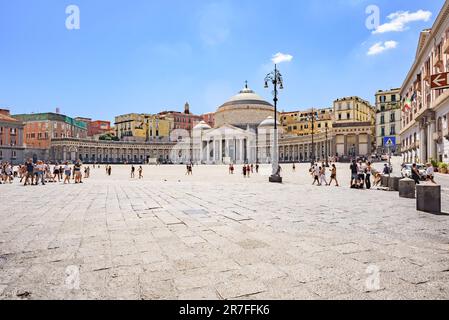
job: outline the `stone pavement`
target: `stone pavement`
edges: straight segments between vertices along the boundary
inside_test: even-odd
[[[91,170],[92,177],[80,185],[48,184],[44,186],[0,185],[0,299],[449,299],[449,215],[436,216],[415,211],[415,200],[400,199],[395,192],[356,190],[349,189],[347,164],[339,166],[340,188],[312,186],[306,165],[300,165],[294,173],[289,165],[284,167],[285,184],[269,184],[263,174],[269,172],[269,167],[263,167],[260,174],[244,180],[238,166],[235,176],[228,176],[227,167],[194,167],[194,176],[185,176],[185,168],[181,166],[144,167],[145,180],[129,179],[129,167],[113,167],[111,178],[105,175],[104,168]],[[443,210],[449,213],[449,192],[443,192]]]

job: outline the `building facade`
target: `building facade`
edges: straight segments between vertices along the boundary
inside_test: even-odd
[[[388,147],[384,144],[390,140],[396,144],[390,148],[393,154],[400,154],[401,140],[400,141],[401,118],[400,88],[384,91],[380,90],[375,94],[376,106],[376,149],[378,154],[386,154],[389,152]]]
[[[13,115],[12,117],[24,123],[24,144],[26,148],[37,149],[49,149],[51,144],[51,139],[66,138],[74,138],[83,139],[87,138],[87,126],[85,123],[63,115],[54,113],[41,113],[39,114],[29,114]]]
[[[158,114],[160,119],[164,119],[172,123],[172,130],[184,130],[189,132],[199,123],[203,120],[203,116],[195,115],[190,112],[190,106],[187,102],[184,107],[184,112],[170,111],[164,111]]]
[[[401,91],[402,103],[402,125],[401,136],[403,161],[409,163],[423,163],[433,160],[449,163],[449,89],[431,89],[431,77],[440,73],[449,72],[449,1],[445,1],[444,5],[431,29],[425,30],[421,33],[414,62],[404,81]]]
[[[170,138],[170,134],[173,128],[173,123],[170,118],[163,117],[159,115],[141,114],[133,113],[115,117],[115,127],[116,135],[121,141],[136,142],[141,142],[139,143],[148,142],[154,140],[163,140],[168,141]]]
[[[101,141],[82,139],[63,138],[65,139],[56,139],[52,140],[49,160],[56,162],[75,161],[80,160],[84,163],[99,163],[118,164],[129,163],[142,164],[147,163],[152,159],[156,159],[161,162],[169,161],[172,156],[172,152],[175,145],[174,143],[147,143],[125,142]]]
[[[332,128],[333,118],[333,108],[324,108],[320,109],[318,108],[305,111],[287,112],[283,112],[281,115],[281,124],[283,128],[285,134],[291,135],[304,136],[314,134],[318,134],[326,131],[326,127],[329,132]]]
[[[360,156],[370,156],[374,150],[375,146],[375,113],[374,109],[369,102],[357,97],[346,97],[334,101],[333,106],[334,121],[333,122],[333,137],[331,154],[343,159],[348,158],[354,158]]]
[[[11,163],[15,165],[16,164],[23,163],[24,157],[24,143],[23,139],[24,131],[24,124],[16,119],[12,118],[8,109],[0,109],[0,162],[6,161]]]
[[[93,121],[89,118],[76,117],[75,120],[86,123],[87,129],[87,136],[89,137],[93,137],[97,135],[101,135],[107,133],[111,128],[111,126],[110,121],[99,120]]]

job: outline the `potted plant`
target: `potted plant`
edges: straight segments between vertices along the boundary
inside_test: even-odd
[[[439,168],[439,172],[443,174],[447,174],[448,172],[448,164],[446,163],[440,163]]]
[[[431,165],[432,165],[435,171],[435,172],[439,172],[439,163],[435,160],[432,159],[431,161]]]

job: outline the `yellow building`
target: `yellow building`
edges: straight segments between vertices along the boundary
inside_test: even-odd
[[[158,115],[142,114],[131,113],[131,114],[122,115],[115,117],[115,128],[117,137],[121,140],[126,141],[146,142],[157,139],[168,139],[172,128],[172,125],[169,119],[162,119]]]
[[[369,102],[357,97],[346,97],[334,101],[334,111],[333,134],[332,153],[340,157],[354,158],[358,156],[369,156],[374,151],[375,143],[375,110]]]
[[[281,114],[281,121],[284,131],[285,135],[305,136],[310,135],[313,133],[316,134],[322,133],[326,131],[327,127],[329,131],[332,127],[332,108],[325,108],[323,109],[313,109],[305,111],[285,112]]]

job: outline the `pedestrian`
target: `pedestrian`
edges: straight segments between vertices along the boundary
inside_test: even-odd
[[[296,166],[294,162],[292,168],[294,173],[296,170]]]
[[[58,182],[60,182],[59,167],[58,163],[56,163],[53,170],[53,181],[56,182],[56,176],[58,180]]]
[[[418,165],[414,164],[412,166],[411,175],[412,173],[412,178],[415,182],[415,184],[420,184],[421,176],[418,169],[417,170],[417,166]]]
[[[319,181],[320,173],[321,171],[319,166],[316,163],[312,168],[312,173],[314,180],[312,185],[315,185],[315,182],[317,182],[319,187],[320,185],[321,187],[320,179]]]
[[[142,166],[139,166],[138,172],[139,174],[139,179],[143,179],[143,170]]]
[[[319,167],[320,173],[320,185],[323,185],[323,182],[326,186],[330,185],[327,183],[326,175],[325,166],[321,166],[323,167]]]
[[[368,162],[366,167],[365,170],[365,179],[366,189],[371,189],[371,181],[372,171],[371,162]]]
[[[350,187],[353,188],[357,185],[358,173],[358,168],[357,164],[355,160],[353,160],[350,166],[351,176],[351,178]]]
[[[364,189],[365,181],[365,168],[362,162],[362,160],[361,159],[357,165],[358,175],[357,179],[358,181],[357,187],[360,189]]]
[[[232,164],[230,164],[228,170],[230,175],[233,174],[232,169]]]
[[[426,181],[429,181],[433,183],[433,184],[437,184],[434,179],[434,168],[432,164],[430,163],[427,164],[426,175]]]
[[[112,167],[109,165],[108,170],[108,175],[111,176]]]
[[[247,170],[246,165],[243,165],[243,174],[244,178],[246,178]]]
[[[74,166],[74,170],[75,184],[82,183],[83,183],[82,181],[81,164],[79,161],[77,161]]]
[[[251,164],[251,173],[254,173],[254,166],[255,165]]]
[[[331,185],[332,181],[335,181],[336,183],[336,187],[339,187],[339,184],[337,178],[337,172],[336,165],[334,164],[332,164],[332,166],[330,170],[331,172],[331,179],[329,183],[329,187]]]
[[[64,178],[64,182],[63,182],[64,184],[68,183],[70,184],[71,171],[72,173],[70,166],[69,167],[68,162],[65,162],[64,169],[64,173],[65,177]]]
[[[256,163],[256,173],[260,172],[259,171],[259,165],[260,164]]]
[[[134,165],[132,165],[131,170],[131,178],[134,178],[135,176],[135,169]]]
[[[249,163],[246,168],[247,173],[247,177],[250,178],[250,173],[251,171]]]

